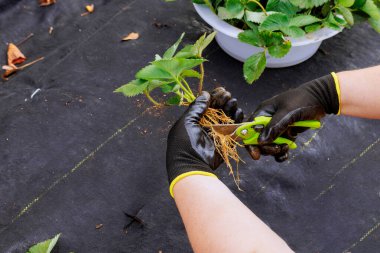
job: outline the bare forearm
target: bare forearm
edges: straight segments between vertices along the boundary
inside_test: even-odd
[[[339,79],[341,94],[341,113],[345,115],[367,118],[380,119],[380,65],[373,67],[364,69],[341,72],[337,74]]]
[[[190,241],[195,252],[199,253],[206,252],[216,252],[220,253],[227,252],[267,253],[274,252],[293,252],[281,238],[276,234],[264,223],[241,202],[236,198],[224,184],[217,179],[204,176],[190,176],[177,183],[174,189],[175,200],[185,225]]]

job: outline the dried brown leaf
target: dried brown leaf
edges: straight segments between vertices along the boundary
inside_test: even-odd
[[[14,67],[7,65],[3,65],[2,68],[4,70],[11,70],[15,68],[16,67]]]
[[[134,32],[131,33],[126,36],[122,38],[122,42],[123,41],[135,40],[139,38],[139,34]]]
[[[7,80],[9,76],[10,76],[19,70],[18,69],[16,66],[3,65],[5,66],[2,66],[2,69],[5,70],[5,71],[2,76],[3,79]]]
[[[94,12],[94,4],[88,4],[90,5],[86,5],[85,7],[87,11],[87,12],[91,13]]]
[[[23,63],[26,59],[26,58],[24,55],[18,48],[15,44],[11,43],[8,46],[7,56],[8,58],[8,65],[10,66],[14,66],[15,64],[19,64]]]
[[[56,3],[56,0],[39,0],[39,5],[42,6],[48,6]]]
[[[14,65],[6,65],[2,66],[2,69],[6,70],[5,71],[2,76],[3,79],[8,80],[8,77],[13,74],[20,70],[24,70],[23,69],[32,65],[44,59],[44,57],[41,57],[31,62],[25,64],[21,66],[17,67]]]
[[[94,12],[94,4],[88,4],[90,5],[86,5],[85,7],[87,11],[81,14],[81,16],[85,16],[89,14]]]

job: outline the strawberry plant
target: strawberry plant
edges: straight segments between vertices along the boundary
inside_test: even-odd
[[[52,238],[42,242],[36,244],[29,248],[29,250],[25,253],[50,253],[53,249],[58,241],[59,238],[61,234],[58,234]]]
[[[148,99],[155,105],[163,104],[158,102],[150,95],[153,90],[160,89],[162,93],[169,94],[172,96],[164,103],[168,105],[179,105],[191,103],[195,98],[194,93],[188,82],[187,78],[195,78],[199,80],[198,88],[198,92],[202,91],[203,87],[204,71],[203,63],[207,60],[202,57],[203,51],[212,41],[215,36],[215,32],[207,36],[205,34],[198,39],[193,45],[188,45],[176,52],[184,36],[183,33],[180,37],[170,48],[166,50],[162,56],[156,54],[155,59],[147,66],[138,71],[135,76],[137,78],[117,89],[114,92],[120,92],[129,97],[135,96],[141,94],[145,94]],[[195,70],[197,67],[199,71]]]
[[[380,0],[269,0],[265,1],[255,0],[193,0],[194,3],[201,4],[205,4],[223,20],[234,26],[243,30],[238,37],[240,41],[254,46],[263,48],[263,52],[258,53],[251,56],[245,61],[243,68],[244,76],[247,82],[251,84],[260,77],[266,66],[266,55],[277,58],[283,57],[288,53],[291,48],[291,43],[288,38],[297,38],[316,31],[324,27],[336,30],[340,30],[344,28],[353,26],[355,22],[360,21],[367,20],[376,31],[380,33]]]
[[[197,92],[200,93],[203,88],[204,73],[205,73],[203,64],[206,60],[202,55],[205,48],[211,43],[214,38],[216,33],[215,32],[208,35],[204,34],[194,44],[186,46],[178,50],[180,44],[184,36],[184,34],[169,48],[164,52],[162,56],[156,54],[154,59],[148,66],[144,67],[135,74],[135,79],[124,85],[116,89],[115,92],[123,94],[128,97],[132,97],[143,93],[155,106],[176,105],[187,106],[195,100],[196,94],[189,79],[198,80],[198,85]],[[217,150],[224,160],[232,173],[231,159],[238,163],[240,159],[237,153],[237,147],[239,144],[230,136],[225,136],[213,131],[212,125],[217,124],[225,124],[234,122],[221,110],[208,108],[199,124],[208,129],[209,134],[213,139]],[[165,102],[159,102],[151,96],[152,91],[158,89],[163,93],[171,95]]]

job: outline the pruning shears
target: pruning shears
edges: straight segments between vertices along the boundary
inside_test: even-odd
[[[237,141],[242,141],[246,145],[258,145],[258,138],[260,134],[260,129],[268,125],[272,118],[272,117],[263,116],[259,116],[250,122],[246,122],[238,124],[217,124],[212,126],[215,131],[221,134],[226,135],[230,135],[233,139]],[[307,128],[316,129],[321,127],[320,121],[314,120],[308,120],[304,121],[299,121],[294,123],[289,127],[303,127]],[[282,137],[278,137],[273,143],[278,144],[288,144],[290,149],[296,149],[297,147],[296,143],[286,138]]]

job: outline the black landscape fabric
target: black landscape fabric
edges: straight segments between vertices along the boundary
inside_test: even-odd
[[[203,33],[211,30],[196,13],[190,0],[178,0],[172,3],[156,0],[94,0],[95,12],[81,17],[88,2],[81,0],[59,0],[50,7],[39,7],[37,0],[0,0],[1,65],[6,63],[6,43],[20,41],[32,32],[34,36],[19,46],[30,62],[39,57],[46,57],[42,61],[10,77],[8,81],[0,81],[0,252],[25,252],[30,245],[62,233],[55,252],[192,252],[173,199],[169,196],[165,165],[166,136],[170,127],[184,109],[175,107],[155,111],[143,96],[129,99],[114,93],[114,89],[132,79],[135,72],[177,40],[181,32],[186,32],[185,43],[192,43]],[[380,121],[344,117],[325,117],[322,129],[305,133],[298,140],[299,148],[292,152],[289,162],[278,164],[271,157],[251,162],[244,150],[240,152],[246,163],[239,166],[242,192],[238,191],[225,166],[220,167],[217,174],[241,200],[290,244],[295,251],[309,253],[380,252]],[[359,68],[380,64],[380,36],[366,25],[362,24],[346,30],[323,43],[319,51],[309,60],[297,66],[280,69],[267,69],[258,82],[247,86],[242,75],[242,64],[225,54],[214,41],[206,52],[206,90],[223,85],[236,97],[248,115],[260,102],[276,94],[333,71]],[[122,42],[120,38],[137,31],[141,36],[138,40]],[[37,89],[41,90],[30,98]]]

